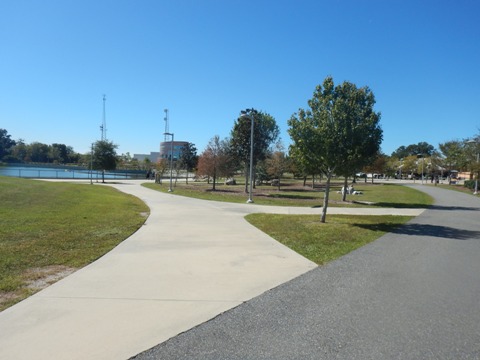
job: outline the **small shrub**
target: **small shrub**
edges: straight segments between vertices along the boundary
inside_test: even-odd
[[[464,186],[468,188],[468,189],[472,189],[473,190],[475,186],[475,180],[465,180],[464,182]]]

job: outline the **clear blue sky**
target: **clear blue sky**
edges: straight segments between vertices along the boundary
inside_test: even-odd
[[[164,108],[170,111],[170,131],[175,134],[175,139],[193,142],[200,152],[214,135],[228,136],[241,109],[253,107],[271,114],[279,125],[284,144],[289,145],[287,119],[300,108],[305,108],[316,86],[331,74],[336,83],[347,81],[370,87],[376,97],[376,110],[382,113],[381,125],[384,132],[383,151],[388,155],[400,146],[425,141],[437,147],[440,142],[471,137],[480,130],[480,2],[476,0],[345,0],[339,1],[263,0],[74,0],[1,0],[0,5],[0,125],[16,140],[23,138],[26,142],[63,143],[82,153],[87,152],[91,143],[99,139],[103,105],[102,96],[106,94],[107,138],[119,145],[118,153],[145,153],[158,151],[165,127]]]

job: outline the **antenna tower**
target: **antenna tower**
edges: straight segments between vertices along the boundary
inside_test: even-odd
[[[107,130],[106,125],[106,118],[105,105],[106,97],[107,96],[103,95],[103,110],[102,125],[100,126],[101,132],[101,140],[103,141],[107,140],[106,134]]]
[[[164,140],[165,143],[167,140],[168,135],[167,135],[169,132],[169,121],[168,114],[169,110],[168,109],[164,109],[165,115],[164,119],[165,123]]]

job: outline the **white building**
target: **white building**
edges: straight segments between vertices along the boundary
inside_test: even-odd
[[[149,154],[135,154],[133,155],[133,159],[135,159],[141,162],[145,161],[145,159],[149,159],[152,163],[156,163],[159,160],[160,156],[160,152],[152,152]]]

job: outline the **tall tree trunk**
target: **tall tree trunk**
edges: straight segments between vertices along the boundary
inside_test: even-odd
[[[303,178],[303,185],[305,188],[306,184],[307,178],[306,174]]]
[[[342,193],[342,201],[344,202],[346,201],[346,197],[348,190],[348,177],[345,177],[344,180],[344,185]]]
[[[327,173],[327,178],[325,192],[324,200],[322,210],[321,218],[321,222],[324,223],[326,222],[326,217],[328,205],[329,197],[330,186],[330,182],[332,174],[332,172],[328,172],[330,173]]]

